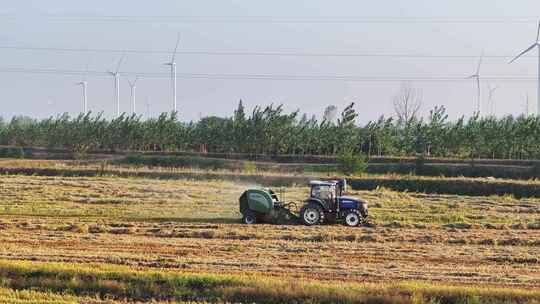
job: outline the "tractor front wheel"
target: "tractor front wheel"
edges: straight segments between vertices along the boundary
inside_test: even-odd
[[[302,221],[304,225],[310,226],[318,224],[322,224],[324,220],[324,212],[321,207],[315,204],[311,203],[302,207],[300,211],[300,216]]]
[[[358,226],[362,221],[362,216],[361,216],[359,211],[357,210],[349,210],[345,215],[345,223],[347,226],[354,227]]]
[[[254,213],[250,211],[247,211],[243,214],[242,221],[245,224],[251,225],[249,224],[255,224],[257,220],[256,217],[255,213]]]

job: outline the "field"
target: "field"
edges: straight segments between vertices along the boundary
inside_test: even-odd
[[[343,303],[539,303],[540,294],[540,200],[533,198],[516,198],[512,196],[464,196],[449,194],[398,192],[383,187],[372,191],[352,190],[349,195],[366,198],[370,203],[371,220],[365,228],[349,228],[338,224],[313,227],[263,224],[248,226],[239,224],[238,198],[242,191],[255,183],[225,179],[193,178],[199,173],[194,171],[191,178],[162,179],[150,176],[140,177],[96,176],[79,177],[57,176],[0,175],[0,303],[88,303],[146,301],[196,301]],[[278,188],[287,201],[301,201],[309,190],[303,185]],[[4,167],[51,167],[51,163],[15,161]]]

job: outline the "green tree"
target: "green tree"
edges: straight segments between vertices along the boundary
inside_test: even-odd
[[[337,157],[337,162],[340,172],[347,175],[351,175],[363,173],[367,168],[368,164],[367,163],[367,157],[362,153],[355,152],[353,149],[344,149],[346,150],[341,150]]]

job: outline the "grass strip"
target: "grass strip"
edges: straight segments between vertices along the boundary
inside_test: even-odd
[[[536,180],[516,180],[485,178],[445,177],[425,177],[410,175],[371,175],[357,176],[348,178],[349,183],[355,190],[373,190],[380,187],[402,192],[414,192],[473,196],[512,195],[517,198],[540,197],[540,182]],[[253,183],[273,187],[284,187],[298,185],[306,185],[309,180],[319,178],[326,179],[335,177],[316,175],[312,176],[304,175],[253,173],[226,171],[199,171],[186,169],[166,170],[158,170],[147,168],[110,168],[103,170],[91,168],[14,168],[0,168],[0,174],[15,175],[61,176],[80,177],[105,176],[131,177],[165,179],[223,180],[223,179],[242,182]]]
[[[127,299],[135,301],[159,300],[164,301],[194,301],[260,303],[362,303],[439,303],[443,304],[488,303],[540,303],[540,290],[530,290],[511,288],[449,286],[431,283],[419,282],[379,283],[347,283],[341,282],[331,283],[296,279],[276,278],[253,275],[201,274],[156,270],[136,270],[123,266],[96,264],[96,265],[0,260],[0,286],[11,289],[58,293],[77,296],[91,296],[100,298]]]

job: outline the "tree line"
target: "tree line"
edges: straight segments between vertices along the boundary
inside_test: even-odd
[[[230,153],[312,155],[337,155],[346,151],[376,156],[415,156],[518,159],[540,158],[540,117],[533,116],[482,117],[476,114],[469,118],[462,117],[450,122],[443,106],[433,108],[427,117],[417,117],[418,107],[409,101],[396,104],[396,118],[383,116],[362,126],[357,124],[358,115],[352,103],[343,110],[340,115],[336,115],[334,107],[328,107],[322,119],[295,111],[290,113],[285,112],[282,105],[257,106],[248,114],[241,100],[231,117],[205,117],[196,122],[181,122],[176,113],[163,113],[159,117],[146,120],[136,115],[123,115],[110,121],[99,114],[86,113],[73,118],[66,114],[40,120],[24,117],[14,117],[8,121],[0,119],[0,145],[29,146],[68,149],[77,152],[100,150],[111,151],[127,150],[148,151],[194,151]]]

